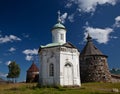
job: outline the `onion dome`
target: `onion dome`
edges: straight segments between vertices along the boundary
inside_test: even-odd
[[[54,29],[58,28],[65,29],[65,26],[63,25],[59,22],[53,26],[53,30]]]
[[[65,27],[62,23],[62,21],[60,15],[60,11],[58,11],[58,23],[53,26],[53,29],[62,28],[60,29],[65,29]]]

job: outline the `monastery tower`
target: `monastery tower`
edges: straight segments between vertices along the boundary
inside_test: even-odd
[[[93,43],[92,40],[92,38],[88,33],[87,42],[80,55],[80,63],[81,77],[81,81],[84,82],[102,82],[100,81],[105,82],[110,82],[111,80],[111,74],[110,74],[107,62],[107,56],[102,53]]]

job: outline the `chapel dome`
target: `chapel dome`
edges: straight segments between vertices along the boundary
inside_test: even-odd
[[[58,18],[57,22],[58,20],[57,24],[54,25],[52,29],[60,29],[58,28],[62,29],[65,29],[65,27],[62,23],[62,20],[60,15],[60,11],[58,11]]]
[[[62,28],[60,29],[65,29],[65,26],[59,22],[53,26],[53,29]]]

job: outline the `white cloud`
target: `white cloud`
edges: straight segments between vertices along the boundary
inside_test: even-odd
[[[120,16],[117,16],[115,19],[115,25],[114,23],[113,27],[120,27]]]
[[[74,14],[72,14],[68,16],[68,20],[71,22],[74,22]]]
[[[85,31],[87,32],[84,33],[85,37],[83,38],[86,38],[88,33],[90,34],[93,39],[95,39],[98,43],[102,43],[106,44],[109,40],[111,31],[112,32],[114,32],[113,29],[109,28],[102,29],[100,28],[86,27],[85,26]]]
[[[13,47],[12,47],[8,50],[11,52],[15,51],[16,49]]]
[[[62,14],[60,18],[61,18],[62,23],[65,23],[65,21],[67,17],[68,14],[65,12],[66,13]]]
[[[33,60],[33,56],[31,55],[26,55],[25,59],[28,61],[29,61]]]
[[[98,5],[102,5],[106,4],[115,5],[116,4],[118,0],[67,0],[68,2],[67,1],[66,7],[70,8],[72,5],[77,5],[77,8],[84,12],[94,12],[96,10],[97,6]]]
[[[0,77],[7,77],[8,74],[3,74],[5,73],[0,72]]]
[[[68,2],[65,7],[69,8],[73,5],[72,4],[71,2]],[[70,1],[71,0],[69,0],[69,1]]]
[[[21,41],[21,39],[16,36],[12,35],[7,36],[7,35],[4,37],[0,36],[0,43],[4,43],[16,41]]]
[[[38,49],[32,49],[34,50],[28,49],[27,49],[23,51],[24,54],[29,55],[37,55],[38,53]]]
[[[7,61],[5,64],[8,66],[11,62],[12,61]]]
[[[114,36],[110,36],[111,39],[117,39],[119,37]]]
[[[26,55],[25,59],[28,61],[34,60],[33,59],[34,55],[37,55],[38,53],[38,49],[32,49],[34,50],[28,49],[27,49],[22,52]]]

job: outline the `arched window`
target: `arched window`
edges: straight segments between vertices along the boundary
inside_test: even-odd
[[[49,76],[54,76],[54,64],[51,63],[49,66]]]
[[[65,67],[69,66],[69,67],[73,66],[69,63],[67,63],[66,62]]]

